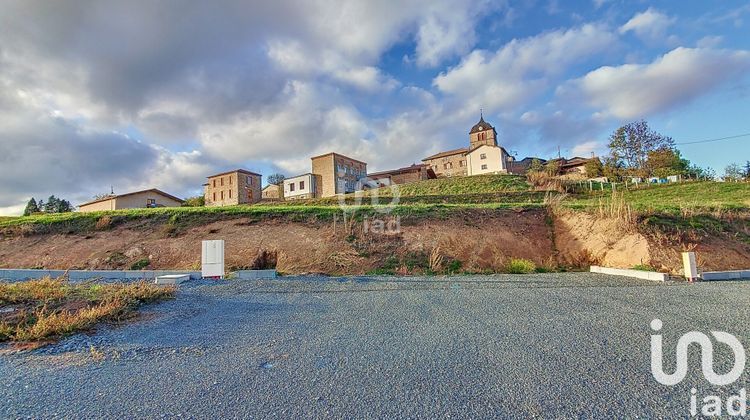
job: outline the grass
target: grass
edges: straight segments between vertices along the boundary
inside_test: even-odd
[[[747,210],[750,206],[750,183],[733,183],[711,182],[690,182],[647,186],[629,190],[621,191],[623,199],[633,210],[643,213],[668,213],[677,214],[686,211],[709,211],[724,210],[728,211]],[[569,201],[567,205],[574,208],[587,208],[596,207],[601,199],[610,195],[612,193],[607,192],[589,195],[579,195]]]
[[[224,219],[247,218],[253,221],[271,218],[286,218],[292,221],[307,221],[313,219],[329,221],[342,215],[338,196],[321,199],[263,204],[220,207],[186,207],[124,210],[86,213],[42,214],[23,217],[0,217],[0,232],[21,233],[73,233],[109,229],[122,223],[139,220],[162,223],[164,236],[176,236],[189,227]],[[391,215],[414,217],[443,217],[453,212],[469,209],[516,209],[545,207],[550,201],[545,191],[533,191],[525,178],[511,175],[482,175],[484,176],[444,178],[424,181],[399,186],[399,202],[392,207]],[[710,212],[732,212],[750,209],[750,183],[687,182],[683,183],[648,186],[617,192],[617,199],[627,210],[641,214],[669,214],[688,218],[695,214]],[[555,194],[557,205],[574,210],[621,210],[607,205],[613,198],[611,192],[594,191],[568,195]],[[380,207],[372,204],[368,197],[377,193],[382,204],[389,204],[392,191],[389,187],[365,192],[361,206],[356,207],[358,218],[374,215]],[[354,205],[355,195],[349,194],[343,198],[347,205]]]
[[[388,187],[367,191],[364,195],[377,195],[383,197],[391,197],[396,190],[401,197],[441,195],[481,194],[490,193],[517,192],[529,191],[530,187],[524,176],[508,175],[479,175],[481,176],[443,178],[427,180],[401,185],[396,189]]]
[[[537,268],[535,263],[532,261],[527,259],[511,258],[506,265],[505,272],[512,274],[528,274],[536,272]]]
[[[150,283],[143,282],[124,284],[101,284],[83,283],[73,284],[61,279],[44,279],[13,283],[0,283],[0,341],[44,343],[76,332],[88,330],[102,322],[118,322],[132,317],[140,305],[174,297],[175,288],[156,286]]]

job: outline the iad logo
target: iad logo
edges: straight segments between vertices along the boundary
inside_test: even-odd
[[[363,217],[363,228],[365,232],[380,234],[396,234],[400,233],[400,216],[389,216],[400,200],[400,191],[398,185],[390,183],[390,179],[373,179],[365,177],[356,182],[353,198],[342,194],[338,195],[339,207],[344,211],[345,219],[347,214],[353,216],[363,205],[363,201],[365,197],[369,200],[369,205],[381,216]],[[388,200],[387,204],[380,203],[381,187],[384,193],[383,196]],[[342,190],[347,185],[342,184]]]
[[[664,385],[675,385],[681,382],[686,377],[688,366],[688,349],[691,344],[698,344],[701,350],[701,364],[703,376],[713,385],[720,386],[731,384],[738,380],[744,371],[746,360],[745,351],[741,343],[734,335],[720,331],[710,331],[716,341],[727,345],[732,350],[734,358],[733,368],[725,374],[717,374],[714,370],[713,345],[712,341],[706,334],[695,331],[690,331],[679,338],[676,349],[676,367],[674,373],[670,374],[665,373],[663,369],[663,349],[662,336],[658,334],[651,334],[651,370],[654,377],[658,382]],[[708,417],[720,416],[724,413],[732,417],[743,416],[747,415],[747,394],[745,388],[741,388],[737,394],[728,396],[725,400],[719,395],[708,395],[700,399],[697,388],[692,388],[689,399],[691,416],[702,415]],[[656,332],[660,331],[664,325],[658,318],[651,321],[651,329]]]
[[[651,370],[654,377],[658,382],[664,385],[674,385],[679,383],[686,377],[688,366],[688,347],[692,344],[698,344],[701,349],[701,362],[703,375],[711,384],[719,386],[730,384],[738,380],[744,371],[746,360],[745,351],[741,343],[734,335],[720,331],[711,331],[712,336],[719,342],[728,345],[733,352],[735,361],[732,369],[725,374],[717,374],[713,369],[713,343],[707,335],[697,331],[690,331],[679,338],[676,350],[676,368],[674,373],[670,374],[665,373],[663,369],[663,349],[662,336],[658,334],[651,334]],[[663,325],[662,320],[654,319],[651,323],[651,329],[657,332],[661,330]]]
[[[721,376],[714,371],[714,347],[707,335],[697,331],[690,331],[682,336],[677,342],[677,367],[674,373],[670,375],[664,372],[662,361],[663,349],[662,345],[661,334],[651,334],[651,372],[659,383],[665,385],[675,385],[681,382],[687,374],[688,348],[691,344],[698,344],[701,349],[701,366],[705,379],[714,385],[727,385],[739,379],[745,369],[745,350],[737,337],[723,331],[711,331],[711,335],[719,342],[728,345],[734,354],[734,368]],[[651,323],[651,330],[660,331],[663,323],[658,319],[654,319]]]

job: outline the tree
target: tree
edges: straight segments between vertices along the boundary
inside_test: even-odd
[[[544,166],[544,171],[550,176],[556,176],[560,174],[561,168],[561,163],[559,159],[554,159],[556,160],[551,160],[547,162]]]
[[[746,179],[750,179],[750,161],[746,161],[746,163],[744,169],[744,176]]]
[[[64,199],[60,199],[51,194],[46,203],[40,200],[38,205],[40,209],[46,213],[60,213],[69,212],[73,210],[73,208],[70,202]]]
[[[528,172],[539,172],[543,171],[544,168],[540,160],[535,158],[536,159],[532,159],[532,160],[529,167]]]
[[[601,177],[603,173],[604,168],[601,160],[597,157],[591,159],[584,165],[586,176],[590,178]]]
[[[632,122],[619,128],[610,136],[609,143],[611,158],[617,161],[618,165],[633,172],[643,176],[647,175],[644,171],[648,157],[648,152],[664,149],[673,149],[674,145],[674,140],[670,137],[662,135],[650,129],[646,121],[640,120],[641,121]]]
[[[621,181],[623,177],[623,168],[621,163],[615,158],[610,157],[605,159],[603,166],[603,174],[610,182]]]
[[[743,178],[744,172],[742,168],[737,163],[733,163],[725,167],[724,175],[724,179],[728,181],[738,181]]]
[[[32,197],[28,202],[24,211],[23,215],[26,216],[32,215],[32,214],[40,212],[40,210],[35,199]]]
[[[56,209],[56,213],[63,213],[70,212],[74,209],[73,208],[70,202],[64,199],[59,199],[57,203]]]
[[[268,176],[268,183],[272,185],[278,185],[283,183],[285,179],[284,175],[279,173],[275,173]]]
[[[202,196],[198,196],[186,198],[182,206],[185,207],[201,207],[205,206],[205,197],[201,195]]]
[[[674,175],[687,175],[690,164],[688,160],[682,158],[679,151],[671,149],[663,148],[648,152],[645,170],[645,174],[649,176],[654,176],[662,178]]]
[[[686,176],[700,180],[716,180],[716,171],[709,167],[703,168],[699,167],[696,165],[690,165],[687,170]]]
[[[58,204],[58,199],[53,195],[51,195],[48,199],[44,206],[43,210],[47,213],[56,213],[57,208]]]

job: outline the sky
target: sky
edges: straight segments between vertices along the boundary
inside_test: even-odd
[[[311,170],[309,157],[334,151],[368,162],[368,172],[404,167],[436,152],[467,146],[469,130],[481,114],[497,128],[499,143],[519,159],[528,156],[586,156],[607,154],[607,138],[620,124],[645,118],[653,129],[682,143],[750,133],[750,3],[743,1],[627,1],[607,0],[563,1],[404,0],[208,1],[60,1],[4,0],[0,17],[0,214],[18,215],[30,197],[46,199],[51,193],[79,205],[97,194],[155,188],[183,197],[201,195],[206,176],[235,168],[291,176]],[[730,140],[678,146],[684,156],[699,166],[713,168],[720,174],[728,163],[750,161],[750,135]]]

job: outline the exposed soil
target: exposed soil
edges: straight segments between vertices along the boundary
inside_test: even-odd
[[[511,257],[533,260],[538,267],[585,268],[591,264],[628,268],[638,265],[650,265],[661,270],[677,273],[681,267],[680,252],[691,247],[697,252],[700,265],[704,270],[750,268],[750,245],[728,235],[705,235],[684,240],[658,234],[638,226],[624,226],[615,221],[598,219],[593,215],[581,212],[567,212],[550,217],[546,209],[524,210],[476,210],[449,213],[445,216],[403,216],[395,227],[398,232],[372,233],[372,223],[344,221],[296,220],[277,218],[260,221],[244,218],[217,221],[192,227],[183,226],[177,233],[163,221],[123,223],[105,230],[68,234],[40,234],[25,236],[11,236],[0,239],[0,267],[66,269],[129,269],[135,265],[147,269],[200,269],[201,239],[222,239],[226,241],[226,263],[228,269],[259,268],[274,264],[281,273],[363,274],[384,269],[403,274],[445,270],[453,263],[464,272],[502,272]],[[431,263],[437,257],[442,263],[437,268]]]

